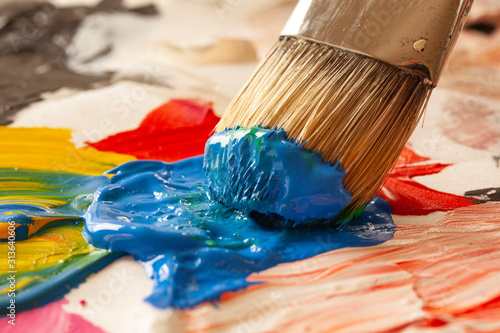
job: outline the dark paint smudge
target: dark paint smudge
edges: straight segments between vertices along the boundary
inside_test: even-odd
[[[66,65],[66,53],[65,49],[71,42],[72,38],[83,19],[88,15],[100,12],[124,12],[128,10],[118,0],[104,0],[93,8],[80,6],[65,7],[59,8],[48,2],[11,2],[0,7],[0,16],[2,23],[0,23],[0,83],[0,125],[7,125],[12,122],[14,114],[27,105],[41,99],[40,95],[44,92],[51,91],[64,87],[83,89],[90,89],[95,83],[109,81],[110,74],[95,76],[84,75],[73,72]],[[158,13],[150,6],[129,11],[149,15]]]
[[[487,202],[492,201],[500,202],[500,188],[484,188],[486,189],[482,189],[467,191],[465,194],[465,196],[474,198],[479,200],[483,202]]]
[[[493,159],[497,168],[500,168],[500,155],[496,155],[492,157],[494,158]]]
[[[477,21],[479,22],[475,22],[472,24],[466,25],[465,28],[466,30],[475,31],[488,35],[491,35],[496,29],[497,28],[496,24],[494,24],[489,22],[485,22]]]

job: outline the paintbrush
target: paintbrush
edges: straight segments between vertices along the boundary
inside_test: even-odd
[[[342,213],[347,216],[372,200],[384,182],[421,118],[433,89],[437,84],[446,59],[455,43],[473,0],[300,0],[274,47],[260,64],[246,85],[232,102],[216,128],[216,132],[234,128],[259,126],[284,130],[288,138],[305,149],[317,152],[323,161],[335,164],[345,172],[344,186],[353,197]]]

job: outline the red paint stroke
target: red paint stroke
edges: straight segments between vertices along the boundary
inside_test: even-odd
[[[8,323],[10,317],[0,318],[0,333],[13,332],[31,332],[48,333],[57,332],[66,333],[74,332],[97,333],[103,333],[105,332],[80,316],[75,314],[68,313],[63,310],[62,305],[68,303],[67,299],[60,301],[51,303],[43,307],[15,314],[15,326]]]
[[[457,317],[464,319],[475,320],[480,320],[484,321],[489,320],[498,320],[500,313],[500,296],[491,301],[481,305],[475,308],[468,309],[462,313],[458,314],[457,313]]]
[[[118,153],[132,155],[140,159],[156,159],[171,162],[190,157],[203,154],[205,145],[219,119],[214,113],[211,103],[201,103],[190,100],[176,99],[168,102],[149,113],[137,129],[116,134],[97,142],[87,144],[101,151],[112,151]]]
[[[451,164],[432,163],[413,165],[412,164],[428,161],[429,158],[420,156],[407,147],[405,147],[393,171],[389,176],[384,186],[377,195],[381,197],[389,203],[393,208],[393,214],[400,215],[426,215],[433,212],[440,211],[447,211],[462,207],[473,205],[478,201],[473,199],[437,191],[429,188],[413,180],[412,177],[435,174],[440,172]]]
[[[422,156],[419,155],[409,148],[409,147],[405,146],[396,163],[396,166],[401,165],[405,165],[422,162],[428,161],[431,159],[430,158]]]

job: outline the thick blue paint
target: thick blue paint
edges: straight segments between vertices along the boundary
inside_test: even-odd
[[[391,207],[380,198],[375,198],[360,215],[347,225],[336,229],[331,227],[294,229],[286,228],[269,229],[257,223],[245,213],[210,200],[207,193],[208,182],[203,170],[203,155],[174,163],[166,163],[155,161],[135,161],[124,164],[110,171],[114,175],[110,184],[96,191],[95,198],[84,217],[85,223],[84,236],[90,243],[99,248],[130,253],[144,265],[149,276],[156,281],[152,295],[147,298],[150,303],[160,308],[173,307],[178,308],[193,307],[205,301],[217,300],[223,292],[237,290],[250,284],[245,280],[249,275],[282,263],[308,258],[321,253],[345,247],[373,246],[393,238],[395,227],[390,215]]]
[[[210,196],[213,200],[243,211],[255,211],[265,215],[276,214],[286,219],[284,223],[290,226],[302,226],[318,220],[332,220],[351,200],[351,196],[343,185],[344,172],[339,169],[339,162],[334,165],[323,162],[317,154],[303,149],[298,145],[288,140],[284,130],[274,130],[254,127],[229,130],[214,134],[206,143],[204,168],[208,178]]]

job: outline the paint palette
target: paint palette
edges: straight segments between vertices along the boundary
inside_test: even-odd
[[[329,227],[293,230],[259,225],[248,214],[209,201],[201,156],[220,114],[254,69],[257,59],[270,47],[293,8],[294,1],[216,1],[194,2],[177,0],[146,5],[108,1],[97,4],[60,1],[56,4],[8,4],[0,9],[6,22],[0,28],[2,87],[0,95],[0,189],[1,310],[0,331],[84,332],[243,332],[268,331],[382,332],[386,331],[489,332],[500,331],[500,242],[498,193],[500,186],[500,126],[498,50],[500,46],[496,15],[500,6],[486,0],[477,0],[448,67],[429,104],[423,127],[416,130],[379,195],[359,219],[340,229]]]

